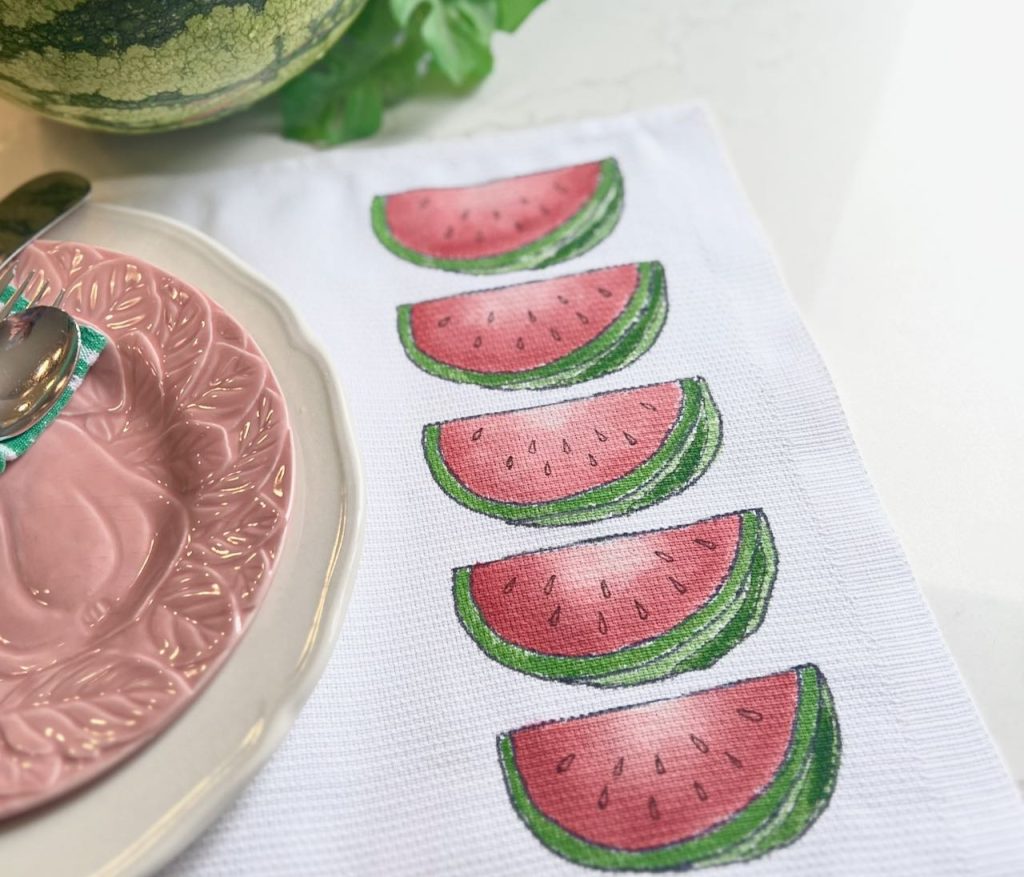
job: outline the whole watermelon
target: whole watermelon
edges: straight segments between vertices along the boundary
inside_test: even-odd
[[[55,118],[79,126],[118,132],[149,132],[199,124],[242,108],[271,92],[318,59],[347,28],[367,0],[0,0],[0,94]]]

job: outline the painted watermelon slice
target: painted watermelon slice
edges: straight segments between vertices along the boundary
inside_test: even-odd
[[[517,524],[549,526],[576,524],[624,514],[650,506],[687,487],[707,469],[720,446],[721,420],[705,381],[700,377],[605,393],[566,402],[427,425],[423,435],[424,453],[434,479],[451,498],[470,509]]]
[[[604,686],[638,684],[685,671],[706,668],[756,630],[763,620],[776,570],[776,552],[767,519],[759,509],[725,515],[683,527],[643,533],[606,537],[454,570],[454,600],[461,623],[486,654],[508,667],[539,677]]]
[[[664,271],[657,261],[613,267],[497,289],[469,293],[398,307],[398,331],[408,357],[424,371],[445,379],[503,389],[563,387],[625,367],[651,347],[667,317]]]
[[[401,258],[423,266],[474,274],[487,274],[546,267],[579,255],[600,243],[617,224],[623,206],[623,184],[617,161],[609,159],[464,187],[420,189],[374,198],[371,210],[372,228],[383,245]]]
[[[798,839],[825,809],[834,789],[840,761],[840,734],[831,694],[824,677],[815,665],[802,665],[786,672],[748,680],[691,695],[523,728],[498,737],[499,754],[511,800],[519,815],[539,840],[559,855],[579,864],[614,870],[666,870],[750,860]]]

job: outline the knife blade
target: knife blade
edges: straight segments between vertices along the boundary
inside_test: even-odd
[[[91,184],[86,178],[74,173],[61,171],[48,173],[29,180],[0,200],[0,272],[29,243],[53,226],[57,221],[77,208],[89,195]]]

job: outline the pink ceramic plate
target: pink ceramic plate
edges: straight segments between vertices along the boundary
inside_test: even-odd
[[[68,287],[67,310],[104,332],[111,342],[64,413],[25,456],[0,476],[0,819],[53,799],[105,772],[155,736],[188,705],[236,644],[267,588],[283,537],[291,497],[292,443],[282,396],[269,366],[247,332],[203,294],[153,266],[117,253],[70,243],[42,243],[22,256],[22,268],[39,268],[54,287]]]

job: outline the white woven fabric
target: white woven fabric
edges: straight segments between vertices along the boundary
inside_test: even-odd
[[[296,306],[329,349],[354,416],[368,487],[367,540],[356,592],[334,659],[282,748],[227,814],[168,870],[173,875],[519,875],[584,873],[542,846],[512,811],[496,756],[495,735],[530,723],[690,692],[812,661],[825,671],[835,697],[844,746],[838,784],[829,808],[800,840],[749,864],[724,866],[720,873],[810,875],[1007,875],[1024,873],[1024,811],[937,632],[861,464],[828,376],[787,294],[761,233],[701,110],[685,108],[452,143],[390,148],[355,147],[228,173],[122,181],[104,186],[106,198],[164,213],[209,233],[267,276]],[[764,508],[772,524],[780,555],[778,579],[763,627],[709,669],[638,687],[603,690],[527,677],[488,659],[460,627],[451,603],[452,567],[600,535],[667,527],[750,506]],[[697,374],[705,376],[724,417],[724,447],[706,476],[684,493],[626,518],[555,530],[512,527],[457,506],[431,480],[420,449],[420,428],[429,422],[553,401]],[[667,326],[653,349],[626,370],[565,390],[501,392],[445,382],[416,369],[405,357],[395,331],[395,306],[448,294],[646,259],[664,263],[671,302]],[[625,213],[609,239],[580,258],[540,272],[484,278],[426,269],[401,261],[376,242],[368,210],[373,195],[427,186],[464,184],[607,157],[617,157],[625,179]]]

